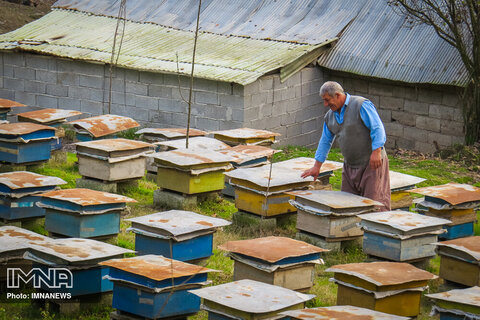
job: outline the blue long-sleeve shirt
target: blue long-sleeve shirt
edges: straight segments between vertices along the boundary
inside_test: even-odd
[[[384,127],[375,107],[371,101],[367,100],[362,103],[360,111],[361,118],[365,125],[370,131],[370,135],[372,142],[372,150],[375,150],[381,147],[383,147],[386,141],[386,136]],[[326,123],[324,123],[322,135],[315,155],[315,160],[323,163],[325,161],[335,137],[333,133],[327,127]],[[350,99],[350,94],[347,93],[345,103],[340,112],[334,112],[335,118],[339,124],[343,123],[344,114]]]

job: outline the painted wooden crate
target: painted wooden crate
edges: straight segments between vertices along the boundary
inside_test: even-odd
[[[480,287],[476,286],[471,288],[451,290],[447,292],[445,292],[425,295],[433,300],[435,304],[432,309],[433,313],[440,314],[440,320],[452,320],[475,319],[480,319]]]
[[[370,263],[356,263],[332,266],[325,271],[328,272],[334,272],[334,281],[338,284],[337,301],[337,305],[351,305],[396,315],[409,317],[413,317],[418,315],[420,311],[420,300],[422,291],[426,288],[429,280],[437,278],[437,276],[406,263],[390,262],[374,262]]]
[[[399,209],[403,209],[407,211],[412,204],[413,203],[413,199],[411,195],[407,190],[414,188],[416,184],[418,184],[426,180],[426,179],[421,178],[393,171],[389,171],[390,178],[391,198],[391,210]]]
[[[42,125],[30,123],[11,123],[9,124],[0,124],[0,161],[19,164],[32,162],[45,161],[50,158],[51,142],[55,135],[55,130],[54,128]]]
[[[443,226],[451,222],[448,220],[426,216],[411,212],[396,210],[398,211],[379,212],[364,214],[360,215],[362,229],[364,230],[363,243],[363,250],[366,254],[394,261],[413,261],[428,258],[435,256],[435,247],[434,243],[438,241],[438,236],[444,232]]]
[[[329,251],[306,243],[305,242],[283,237],[276,237],[269,237],[236,241],[230,241],[218,247],[223,250],[228,251],[231,258],[234,262],[234,273],[233,277],[234,281],[245,279],[250,279],[298,291],[307,291],[314,285],[315,273],[315,265],[322,263],[320,256],[321,252]]]
[[[214,134],[214,138],[224,142],[232,146],[235,146],[241,144],[249,144],[269,146],[275,142],[276,137],[280,136],[280,134],[272,132],[265,130],[254,129],[248,128],[238,128],[229,130],[217,131],[211,132]]]
[[[127,230],[135,232],[135,250],[140,254],[155,254],[182,261],[191,261],[206,258],[212,255],[213,245],[213,234],[219,228],[231,224],[231,222],[221,219],[202,215],[189,211],[171,210],[170,211],[160,212],[149,215],[128,219],[127,220],[132,222],[132,226]]]
[[[52,286],[45,282],[41,282],[40,288],[48,292],[57,293],[70,293],[72,297],[108,292],[113,289],[113,284],[104,278],[108,273],[108,268],[104,266],[99,265],[100,262],[114,258],[121,258],[126,253],[132,253],[133,251],[105,243],[89,239],[70,238],[66,239],[52,239],[48,238],[48,240],[34,240],[29,242],[29,246],[25,258],[33,261],[33,266],[39,268],[47,275],[52,268],[60,268],[67,269],[63,283],[67,286]]]
[[[144,142],[118,138],[120,139],[105,139],[86,142],[76,143],[76,148],[79,166],[79,172],[82,176],[110,182],[135,179],[141,178],[145,175],[146,163],[144,156],[147,153],[153,151],[153,145]]]
[[[122,311],[151,319],[155,319],[190,315],[200,310],[200,298],[186,290],[201,287],[207,283],[207,274],[213,270],[155,255],[145,255],[138,257],[105,261],[100,264],[110,267],[108,279],[114,283],[112,307]]]
[[[125,207],[127,202],[136,202],[135,200],[119,195],[87,189],[75,188],[77,189],[67,189],[48,192],[43,194],[39,206],[46,208],[45,229],[52,233],[72,237],[83,237],[88,238],[108,236],[118,234],[120,227],[120,213]]]
[[[252,280],[245,279],[224,284],[204,288],[196,290],[190,290],[193,294],[197,295],[203,299],[202,308],[208,311],[209,315],[209,319],[246,319],[255,320],[271,318],[284,311],[300,309],[304,308],[305,302],[315,297],[314,295],[303,294],[292,290]]]
[[[278,315],[283,316],[282,320],[298,319],[299,320],[327,320],[331,319],[366,320],[406,320],[410,318],[393,315],[354,306],[344,305],[346,306],[335,306],[314,308],[302,309],[303,310],[285,311]]]
[[[446,280],[468,286],[480,286],[480,236],[462,238],[436,243],[437,248],[437,252],[440,257],[440,267],[439,276]]]
[[[360,219],[357,215],[373,211],[376,205],[381,205],[379,202],[342,191],[316,190],[306,190],[304,191],[296,191],[288,193],[295,196],[295,201],[290,202],[298,209],[297,220],[297,229],[303,231],[329,239],[341,239],[361,236],[364,233],[358,225]]]
[[[123,116],[109,114],[103,115],[72,121],[68,123],[74,126],[76,133],[76,139],[80,141],[88,141],[107,138],[114,138],[115,134],[130,129],[135,128],[140,126],[140,124],[131,118]]]

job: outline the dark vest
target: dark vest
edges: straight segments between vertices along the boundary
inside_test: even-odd
[[[325,116],[325,121],[328,128],[335,136],[335,138],[338,143],[345,162],[348,166],[355,168],[362,168],[367,166],[372,152],[372,143],[370,135],[370,131],[365,125],[361,118],[360,111],[362,103],[368,99],[358,96],[351,95],[348,105],[346,107],[342,124],[338,124],[333,111],[329,110]]]

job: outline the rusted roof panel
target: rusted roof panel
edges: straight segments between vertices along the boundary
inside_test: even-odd
[[[20,135],[27,134],[43,130],[48,130],[55,131],[55,129],[51,127],[43,125],[33,123],[25,122],[18,122],[16,123],[0,124],[0,134],[16,136],[16,135]]]
[[[405,283],[419,281],[425,281],[437,278],[435,275],[423,270],[417,268],[408,263],[390,262],[373,262],[369,263],[355,263],[332,266],[325,271],[346,274],[362,279],[378,286],[386,286],[403,284]]]
[[[25,229],[13,226],[2,226],[0,229],[0,254],[20,250],[26,250],[29,246],[29,241],[47,241],[52,239],[47,237]]]
[[[188,167],[201,165],[206,164],[228,164],[233,158],[224,155],[216,151],[206,150],[199,152],[193,149],[179,149],[175,150],[155,153],[151,157],[155,159],[155,162],[170,164],[177,167]]]
[[[363,308],[346,305],[344,306],[335,306],[287,311],[279,313],[279,315],[287,316],[294,319],[307,320],[331,320],[329,319],[338,320],[407,320],[411,318],[384,313]]]
[[[115,139],[106,139],[96,140],[84,142],[75,143],[75,145],[97,150],[106,151],[104,152],[125,151],[135,150],[140,149],[151,148],[155,147],[153,145],[145,142],[120,138]]]
[[[12,100],[4,99],[0,98],[0,109],[9,109],[13,107],[25,107],[26,105],[20,103]]]
[[[465,184],[450,183],[443,185],[420,188],[410,190],[408,192],[417,193],[434,198],[438,198],[443,200],[453,205],[469,202],[480,201],[480,188],[471,185]]]
[[[189,140],[189,145],[188,150],[198,150],[196,149],[205,150],[215,150],[213,151],[224,149],[229,147],[228,145],[216,139],[212,138],[199,136],[200,137],[194,137]],[[186,139],[177,139],[177,140],[157,142],[155,145],[162,146],[168,149],[186,149]]]
[[[298,191],[293,191],[288,193],[295,195],[297,198],[304,199],[311,201],[315,203],[318,203],[333,209],[340,209],[357,208],[378,206],[383,205],[375,200],[370,199],[346,192],[341,191],[321,190],[300,190]]]
[[[168,139],[173,139],[184,138],[186,137],[187,129],[185,128],[145,128],[137,131],[136,134],[148,134],[153,136],[157,136]],[[207,135],[207,132],[201,130],[195,129],[189,129],[189,137],[202,136]]]
[[[423,215],[411,212],[396,210],[398,211],[379,212],[375,212],[371,213],[363,214],[359,216],[362,220],[368,221],[377,224],[382,225],[386,225],[392,228],[403,232],[407,232],[424,228],[433,227],[440,227],[451,223],[451,221],[444,219]]]
[[[168,279],[192,276],[198,274],[211,272],[216,270],[209,269],[200,266],[170,259],[157,255],[144,255],[136,257],[120,259],[115,259],[102,262],[99,264],[122,270],[134,274],[158,281]]]
[[[18,116],[32,120],[41,123],[46,123],[64,120],[64,119],[78,115],[83,113],[78,111],[73,110],[53,109],[39,109],[41,110],[32,111],[18,114]]]
[[[478,261],[480,261],[480,236],[473,236],[471,237],[465,237],[447,241],[439,242],[434,245],[441,247],[446,247],[454,249],[468,254],[474,258]]]
[[[285,168],[297,171],[301,173],[305,170],[310,169],[315,163],[315,159],[311,158],[303,157],[298,157],[300,158],[295,158],[279,162],[273,164],[274,167],[285,167]],[[334,161],[326,160],[323,164],[319,173],[323,173],[340,169],[344,166],[342,163]]]
[[[272,157],[274,153],[281,152],[281,150],[275,150],[268,147],[261,146],[257,145],[237,145],[237,146],[217,151],[232,158],[232,162],[240,165],[240,164],[257,159],[265,158],[267,159]]]
[[[305,302],[316,296],[304,294],[289,289],[260,282],[245,279],[215,286],[208,287],[196,290],[190,290],[188,291],[202,298],[233,309],[251,313],[267,313],[279,310]]]
[[[472,287],[463,289],[456,289],[445,292],[438,293],[432,294],[426,294],[426,296],[433,299],[446,301],[449,302],[453,302],[465,305],[469,305],[473,306],[480,307],[480,287],[476,286]]]
[[[305,255],[329,251],[309,244],[302,241],[295,240],[290,238],[270,236],[271,237],[234,241],[230,241],[217,247],[220,249],[231,252],[242,254],[250,257],[257,258],[272,263],[274,263],[285,258],[307,256]]]
[[[420,183],[424,181],[426,181],[426,179],[406,174],[393,171],[390,170],[389,174],[390,176],[390,187],[392,191],[399,190],[404,190],[409,189]]]
[[[79,128],[85,130],[94,137],[96,138],[112,134],[129,129],[138,127],[141,125],[131,118],[117,115],[107,114],[78,120],[70,122],[74,127]]]
[[[72,189],[67,189],[52,191],[45,193],[41,194],[42,197],[65,201],[73,203],[81,206],[85,206],[107,204],[120,203],[133,202],[137,202],[136,200],[120,195],[110,193],[87,189],[77,188]]]
[[[55,186],[59,185],[66,184],[66,182],[58,177],[46,176],[26,171],[17,171],[15,172],[0,173],[0,184],[2,184],[13,190],[28,188],[32,188],[50,186]]]
[[[126,220],[139,225],[143,225],[155,229],[164,230],[173,236],[177,236],[187,234],[201,230],[210,230],[232,224],[229,221],[199,214],[190,211],[176,210],[168,210],[170,211],[160,212],[148,215],[132,218]]]
[[[265,138],[270,138],[280,136],[280,134],[265,130],[256,129],[248,128],[240,128],[236,129],[226,130],[221,131],[217,131],[211,132],[215,135],[222,136],[230,138],[239,139]]]

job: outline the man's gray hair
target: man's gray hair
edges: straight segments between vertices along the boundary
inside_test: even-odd
[[[339,93],[344,94],[344,90],[340,84],[334,81],[327,81],[321,86],[320,91],[320,96],[327,94],[332,97],[336,94],[334,93]]]

